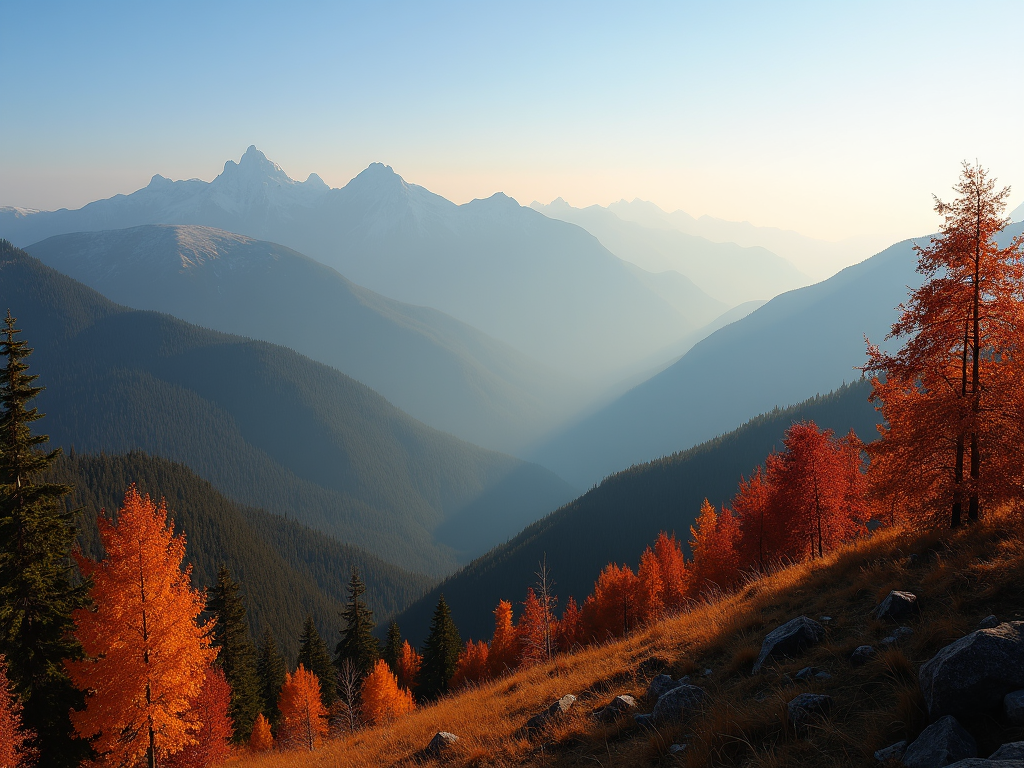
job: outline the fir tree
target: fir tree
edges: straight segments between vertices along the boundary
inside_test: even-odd
[[[424,698],[433,699],[448,691],[448,685],[456,669],[460,652],[462,648],[462,639],[452,618],[450,610],[442,594],[433,615],[429,634],[423,648],[423,658],[419,681],[419,691]]]
[[[342,637],[335,649],[335,663],[339,668],[347,658],[351,660],[361,676],[368,675],[380,655],[379,643],[372,633],[374,626],[372,613],[362,598],[366,588],[359,575],[358,569],[353,566],[348,589],[348,600],[341,614],[343,624]]]
[[[0,575],[0,653],[6,654],[13,689],[24,704],[24,725],[38,736],[31,747],[38,750],[40,767],[77,765],[89,752],[86,742],[73,738],[68,712],[82,705],[82,695],[72,687],[62,660],[81,658],[81,648],[72,635],[72,611],[88,603],[88,584],[74,585],[70,555],[77,535],[72,512],[67,509],[63,499],[74,490],[68,485],[40,482],[38,478],[52,467],[61,450],[43,451],[40,447],[48,441],[47,435],[33,435],[29,425],[44,416],[28,405],[44,388],[32,385],[38,376],[29,374],[26,360],[32,351],[24,341],[16,340],[15,320],[8,311],[0,353],[8,359],[0,374]]]
[[[274,637],[271,631],[267,626],[260,645],[257,663],[257,673],[261,696],[263,713],[267,720],[275,727],[279,724],[281,716],[278,706],[279,695],[287,674],[287,667],[285,659],[279,651]]]
[[[238,583],[232,579],[226,566],[221,565],[218,571],[217,580],[206,608],[216,615],[213,634],[213,646],[219,648],[218,662],[231,689],[230,715],[234,725],[234,741],[239,744],[248,740],[256,717],[261,710],[261,699],[256,669],[256,652],[248,631],[245,602]]]
[[[389,666],[394,674],[398,675],[399,667],[399,661],[402,651],[402,642],[400,630],[397,622],[391,621],[389,625],[387,636],[382,653],[382,658]]]
[[[300,648],[297,662],[315,675],[320,681],[321,696],[324,706],[329,708],[336,698],[336,669],[332,662],[328,649],[318,632],[311,616],[307,616],[300,639]]]

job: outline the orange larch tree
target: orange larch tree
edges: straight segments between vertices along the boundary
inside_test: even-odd
[[[495,622],[495,628],[490,645],[488,659],[489,672],[491,677],[499,677],[517,668],[520,651],[519,640],[513,621],[513,613],[511,603],[502,599],[494,610]]]
[[[95,739],[92,744],[102,763],[124,765],[146,759],[151,768],[156,766],[158,758],[176,753],[194,741],[200,724],[191,710],[217,652],[210,647],[209,626],[199,626],[197,620],[205,605],[205,595],[190,585],[191,567],[182,568],[185,552],[185,536],[175,534],[164,503],[157,504],[130,486],[115,522],[103,516],[97,521],[105,559],[97,563],[81,557],[77,560],[84,577],[92,579],[91,595],[95,608],[74,611],[75,633],[87,658],[65,664],[73,683],[86,693],[86,709],[72,713],[72,721],[79,736]]]
[[[319,678],[300,664],[295,672],[287,674],[279,698],[279,706],[282,716],[280,731],[280,738],[286,743],[305,747],[312,752],[318,741],[326,735],[328,730],[327,711],[322,702]]]
[[[577,645],[584,642],[582,614],[574,598],[570,596],[563,611],[562,616],[557,625],[557,645],[559,652],[568,653]]]
[[[196,721],[202,724],[196,734],[195,742],[186,746],[167,760],[166,765],[170,768],[207,768],[223,763],[230,753],[230,741],[233,736],[234,728],[229,713],[231,701],[231,691],[222,669],[216,665],[207,669],[206,676],[198,699],[193,703],[192,712]]]
[[[665,609],[669,611],[678,611],[683,608],[687,599],[687,576],[685,560],[681,545],[674,534],[670,536],[662,530],[655,541],[654,552],[657,559],[663,590],[662,597]]]
[[[653,550],[649,547],[642,553],[637,573],[636,608],[636,619],[639,624],[648,624],[660,618],[664,610],[664,586],[661,575],[660,564]]]
[[[545,615],[544,607],[532,588],[528,588],[526,599],[523,604],[523,611],[516,625],[519,653],[518,666],[530,666],[547,660],[547,630],[552,617]]]
[[[33,757],[28,745],[32,735],[22,724],[22,703],[12,689],[8,676],[6,658],[0,653],[0,768],[22,768],[29,765]]]
[[[411,645],[407,639],[402,645],[397,664],[397,675],[398,684],[403,688],[414,691],[418,683],[418,678],[422,662],[422,657]]]
[[[460,654],[450,686],[453,690],[484,681],[490,677],[488,661],[489,651],[487,643],[482,641],[475,642],[470,639]]]
[[[248,745],[251,750],[255,752],[265,752],[272,749],[274,743],[270,723],[263,713],[259,713],[254,723],[252,733],[249,740]]]
[[[693,559],[689,569],[691,595],[695,597],[709,594],[711,591],[728,589],[734,585],[739,577],[739,564],[736,548],[739,532],[738,525],[729,509],[723,509],[721,514],[716,513],[714,506],[705,498],[698,517],[691,529],[690,547]]]
[[[360,699],[361,714],[363,722],[374,725],[389,722],[397,717],[414,709],[415,705],[411,692],[405,688],[400,688],[396,677],[384,659],[378,659],[370,673],[364,678]]]
[[[773,514],[774,491],[767,478],[767,474],[760,465],[749,478],[741,478],[738,491],[732,501],[732,508],[739,518],[740,536],[738,548],[741,567],[755,569],[763,574],[785,553],[791,532],[787,525],[781,525]]]
[[[638,626],[637,613],[637,577],[629,566],[620,566],[611,562],[600,573],[593,592],[584,602],[582,610],[585,636],[591,640],[600,642],[610,637],[623,637]]]

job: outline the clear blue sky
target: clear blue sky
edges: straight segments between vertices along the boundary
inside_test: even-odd
[[[949,190],[961,159],[981,159],[1003,182],[1017,184],[1013,203],[1024,201],[1023,2],[833,3],[423,3],[131,2],[0,2],[0,206],[69,207],[145,185],[152,174],[210,179],[253,142],[295,178],[314,171],[338,187],[373,160],[390,164],[404,177],[460,202],[502,190],[525,204],[561,195],[576,206],[639,196],[665,207],[790,228],[826,238],[872,233],[904,237],[934,228],[929,194]]]

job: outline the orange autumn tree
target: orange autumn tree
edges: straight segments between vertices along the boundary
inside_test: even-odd
[[[936,198],[935,211],[944,218],[940,233],[925,247],[917,246],[918,271],[926,280],[911,294],[887,339],[903,339],[903,346],[892,355],[869,343],[866,371],[872,375],[873,399],[886,422],[879,429],[882,438],[869,447],[873,493],[886,506],[897,503],[895,493],[916,501],[912,514],[917,519],[945,518],[955,528],[966,518],[977,521],[982,506],[1020,500],[1024,469],[1017,456],[1022,437],[1024,367],[1020,352],[1024,338],[1024,240],[1019,236],[1002,248],[996,238],[1009,222],[1005,215],[1009,186],[998,190],[986,169],[965,162],[951,204]]]
[[[610,563],[600,573],[592,594],[586,598],[582,610],[585,636],[590,640],[599,642],[611,637],[623,637],[637,626],[637,577],[629,566]]]
[[[519,654],[518,662],[519,666],[530,666],[548,660],[548,641],[547,628],[552,623],[550,613],[546,613],[543,605],[532,588],[528,588],[526,599],[523,604],[523,611],[516,625],[516,631]]]
[[[419,674],[422,663],[422,657],[411,645],[407,639],[403,644],[397,662],[397,679],[400,686],[411,691],[416,689]]]
[[[658,563],[662,586],[662,599],[665,609],[671,611],[678,611],[683,608],[688,597],[687,586],[688,578],[685,561],[681,545],[674,534],[670,536],[662,530],[654,543],[654,553]]]
[[[259,713],[254,721],[253,728],[248,744],[249,748],[255,752],[263,752],[268,751],[273,748],[273,738],[270,723],[263,713]]]
[[[84,577],[93,580],[90,592],[94,607],[74,611],[75,633],[87,658],[65,663],[73,684],[87,693],[85,710],[72,712],[72,723],[81,738],[94,738],[92,745],[102,763],[121,766],[146,760],[150,768],[155,768],[158,758],[176,753],[196,741],[195,732],[202,726],[191,707],[201,692],[208,668],[217,654],[209,644],[209,625],[201,627],[196,622],[205,605],[205,594],[191,587],[191,567],[182,568],[185,552],[185,536],[175,535],[163,500],[158,506],[147,496],[141,496],[133,484],[128,490],[115,522],[102,515],[97,521],[105,559],[97,563],[80,556],[77,561]]]
[[[773,506],[774,499],[772,486],[768,479],[768,474],[760,465],[749,478],[741,478],[738,490],[732,502],[732,508],[739,518],[740,531],[739,544],[739,558],[742,564],[764,574],[772,565],[778,562],[788,548],[791,532],[777,517],[777,511]],[[772,468],[777,462],[777,454],[769,457],[766,463]]]
[[[379,659],[363,682],[360,698],[361,715],[364,722],[374,725],[389,722],[399,716],[413,710],[415,706],[411,691],[399,687],[397,679],[385,660]]]
[[[192,708],[192,712],[197,722],[201,723],[194,742],[169,758],[166,763],[169,768],[205,768],[223,763],[230,753],[229,742],[233,735],[233,724],[229,714],[231,691],[222,669],[216,666],[207,668],[205,679],[200,693]]]
[[[651,623],[661,617],[664,607],[664,586],[659,562],[653,550],[649,547],[642,553],[637,573],[636,604],[636,622],[641,625]]]
[[[23,727],[21,701],[12,689],[8,676],[6,658],[0,653],[0,768],[22,768],[30,763],[33,757],[28,744],[33,734]]]
[[[584,642],[582,614],[574,597],[570,596],[566,603],[561,619],[557,622],[557,647],[560,652],[568,654],[575,646]]]
[[[494,610],[495,622],[495,628],[489,648],[488,661],[489,673],[491,677],[498,677],[515,669],[518,665],[519,651],[519,639],[513,621],[512,603],[502,599]]]
[[[285,681],[281,689],[278,705],[282,716],[280,731],[280,737],[286,743],[302,746],[312,751],[319,740],[328,733],[327,712],[321,698],[320,683],[318,677],[300,664],[294,673],[286,674]]]
[[[693,558],[689,571],[692,596],[706,595],[715,590],[723,590],[732,587],[739,579],[739,562],[736,550],[739,531],[738,524],[730,511],[724,508],[720,516],[706,498],[691,532],[690,546]]]
[[[458,689],[472,684],[481,682],[489,678],[489,666],[488,662],[489,650],[487,642],[469,640],[460,654],[452,679],[449,685],[450,689]]]

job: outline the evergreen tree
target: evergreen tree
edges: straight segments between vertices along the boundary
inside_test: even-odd
[[[399,627],[396,621],[391,621],[389,625],[387,637],[382,653],[382,658],[389,666],[394,674],[398,675],[399,665],[399,661],[402,651],[402,641]]]
[[[219,648],[218,662],[231,689],[230,713],[234,726],[234,741],[239,744],[248,740],[256,717],[261,710],[261,698],[256,670],[256,652],[248,631],[245,602],[238,582],[234,581],[225,565],[221,565],[218,571],[217,580],[206,608],[217,616],[213,634],[213,646]]]
[[[271,631],[267,626],[260,645],[257,663],[257,672],[261,696],[263,713],[267,720],[275,727],[279,724],[281,716],[278,706],[279,695],[287,673],[287,667],[285,659],[279,651],[274,637]]]
[[[327,647],[318,632],[311,616],[307,616],[300,639],[300,648],[297,662],[315,675],[320,681],[321,696],[324,706],[329,708],[336,698],[336,669],[333,664]]]
[[[460,652],[462,648],[462,639],[452,618],[450,610],[442,594],[433,615],[429,634],[423,648],[423,658],[419,681],[419,692],[426,699],[436,698],[448,690],[448,685],[456,669]]]
[[[29,425],[44,416],[28,405],[44,388],[32,385],[38,376],[27,374],[30,349],[24,341],[16,340],[15,320],[8,311],[0,353],[8,359],[0,373],[0,573],[0,653],[7,655],[12,688],[24,704],[24,725],[38,736],[31,747],[38,750],[40,767],[75,766],[90,752],[87,743],[73,737],[68,711],[82,705],[82,695],[71,685],[62,660],[81,658],[81,648],[72,635],[71,611],[88,603],[88,584],[75,585],[70,557],[76,534],[72,511],[67,510],[63,499],[74,490],[68,485],[40,482],[38,478],[52,467],[61,450],[44,451],[40,448],[49,438],[45,435],[33,435]]]
[[[374,624],[371,611],[362,598],[366,588],[359,575],[358,568],[352,567],[348,590],[348,600],[341,614],[343,624],[342,637],[335,649],[335,663],[339,668],[346,659],[352,660],[360,676],[368,675],[380,655],[379,643],[372,633]]]

